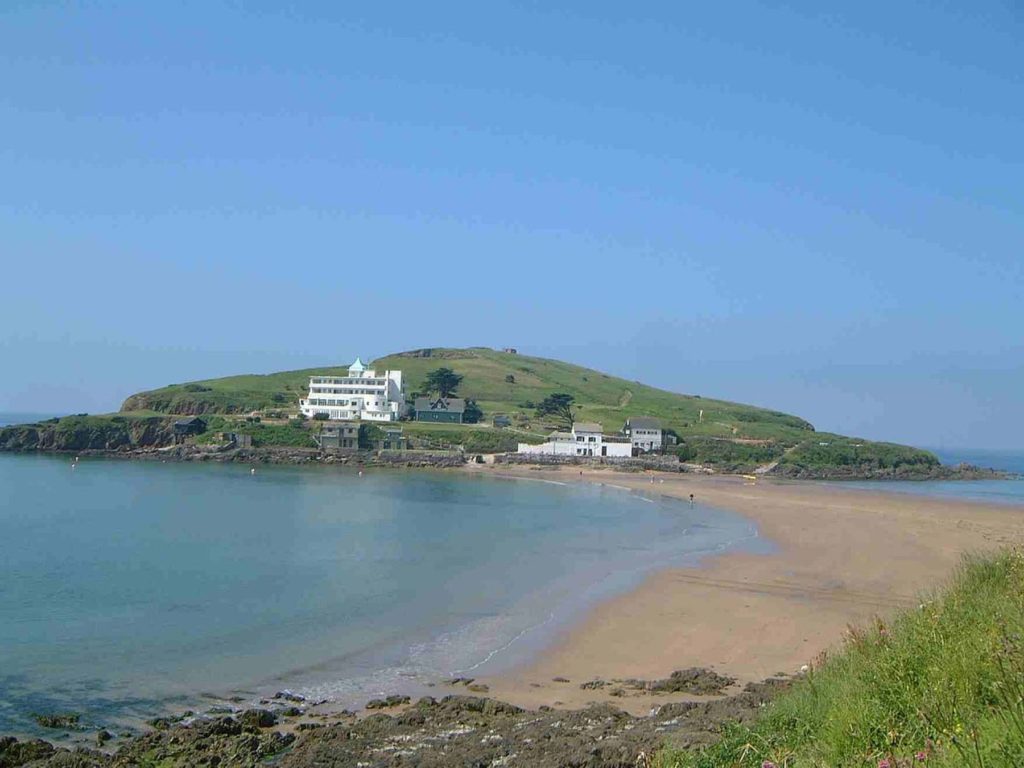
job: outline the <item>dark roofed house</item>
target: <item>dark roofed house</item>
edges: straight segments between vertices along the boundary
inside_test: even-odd
[[[175,443],[179,443],[184,442],[187,438],[201,434],[206,430],[207,425],[206,421],[197,416],[193,416],[177,420],[173,423],[173,430]]]
[[[629,417],[623,426],[622,433],[629,438],[635,450],[642,452],[661,451],[663,444],[663,433],[661,421],[652,417]]]
[[[511,427],[512,423],[512,419],[508,415],[500,414],[493,417],[493,426],[496,428],[504,428]]]
[[[465,409],[465,400],[461,398],[435,398],[422,397],[414,399],[415,421],[450,423],[463,423],[463,416]]]

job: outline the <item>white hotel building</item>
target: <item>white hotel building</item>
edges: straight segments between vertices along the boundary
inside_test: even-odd
[[[324,413],[331,420],[397,421],[406,411],[401,371],[386,371],[378,377],[376,370],[368,370],[358,358],[349,368],[347,376],[311,376],[308,397],[299,401],[301,412],[309,418]]]

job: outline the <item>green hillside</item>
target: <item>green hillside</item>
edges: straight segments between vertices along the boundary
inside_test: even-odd
[[[726,471],[748,472],[758,467],[772,467],[775,474],[797,477],[921,475],[936,471],[940,464],[933,454],[917,449],[819,433],[804,419],[777,411],[693,395],[674,393],[565,362],[480,348],[459,349],[433,348],[395,354],[372,361],[374,369],[402,369],[409,397],[422,390],[427,373],[444,366],[464,376],[458,395],[476,400],[485,415],[480,425],[407,425],[407,430],[434,445],[463,445],[474,450],[513,450],[517,439],[536,441],[560,425],[555,421],[536,417],[536,404],[552,393],[568,393],[576,399],[578,420],[601,422],[606,432],[617,432],[629,416],[653,416],[679,435],[678,455],[684,461],[712,465]],[[245,375],[177,384],[134,395],[126,399],[121,412],[218,415],[222,417],[256,411],[282,416],[297,412],[297,400],[305,394],[311,374],[346,374],[347,364],[264,375]],[[490,420],[499,413],[511,417],[514,426],[501,437],[488,437]]]
[[[681,434],[760,440],[782,440],[792,444],[806,437],[814,427],[796,416],[735,403],[670,392],[559,361],[500,352],[484,348],[419,350],[380,358],[371,364],[377,369],[402,369],[409,395],[420,390],[427,373],[443,365],[464,376],[458,395],[478,401],[488,422],[496,414],[508,414],[517,425],[532,431],[546,432],[558,425],[554,422],[536,420],[535,404],[556,391],[572,394],[579,406],[577,419],[602,423],[607,431],[617,431],[628,416],[656,416]],[[238,413],[269,409],[296,410],[299,397],[305,394],[311,374],[345,374],[348,366],[336,366],[263,375],[246,375],[178,384],[131,396],[122,407],[122,412],[153,411],[181,414]]]

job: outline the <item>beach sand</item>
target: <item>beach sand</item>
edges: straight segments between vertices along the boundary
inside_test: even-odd
[[[741,478],[670,474],[636,475],[609,471],[562,468],[497,467],[472,470],[510,476],[612,484],[683,499],[693,493],[699,503],[736,511],[757,524],[760,534],[778,546],[770,555],[728,554],[706,559],[699,567],[665,570],[652,575],[639,588],[595,608],[580,624],[565,631],[533,663],[497,677],[483,679],[491,697],[527,707],[546,705],[576,707],[595,701],[609,701],[637,715],[670,698],[629,692],[623,697],[610,697],[611,686],[596,691],[580,689],[580,683],[596,679],[660,679],[679,669],[704,666],[737,679],[738,686],[782,673],[793,674],[824,651],[839,646],[848,627],[886,617],[902,607],[916,607],[926,591],[940,586],[966,554],[1024,541],[1024,508],[836,488],[819,484],[759,480],[753,485]]]

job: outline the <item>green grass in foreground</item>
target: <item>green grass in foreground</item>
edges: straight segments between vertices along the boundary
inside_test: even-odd
[[[659,768],[792,768],[845,767],[1018,768],[1024,765],[1024,556],[1017,551],[968,561],[943,595],[899,616],[892,624],[878,623],[868,630],[852,631],[842,651],[815,666],[795,687],[769,705],[754,726],[728,729],[721,742],[699,754],[665,750],[656,763]]]

